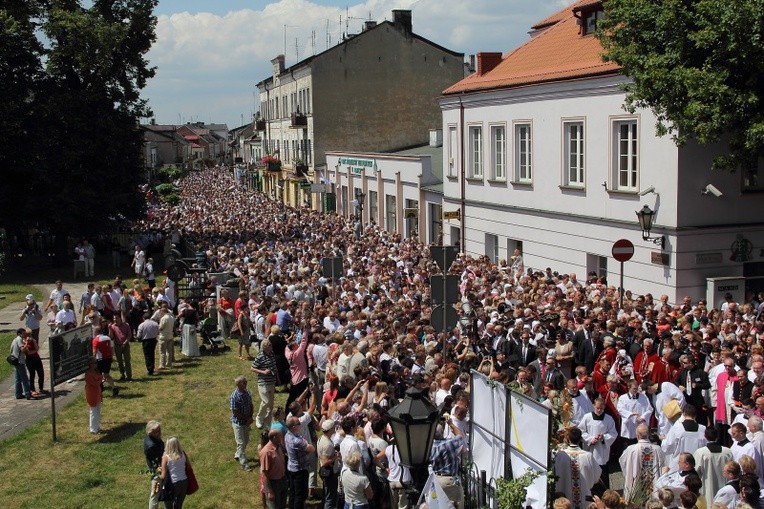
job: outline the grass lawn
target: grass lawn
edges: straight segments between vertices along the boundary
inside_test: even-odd
[[[147,420],[156,419],[162,423],[163,439],[176,435],[188,453],[200,484],[200,491],[188,498],[185,505],[192,508],[224,508],[261,507],[257,472],[243,472],[233,458],[235,447],[229,416],[229,396],[234,388],[234,377],[247,373],[257,409],[258,400],[255,377],[250,375],[248,362],[240,361],[233,351],[176,362],[175,368],[150,378],[145,377],[140,343],[133,343],[131,349],[135,382],[121,383],[122,393],[115,399],[106,391],[102,409],[102,424],[105,434],[91,435],[88,430],[88,410],[83,395],[57,414],[58,443],[52,442],[50,418],[0,444],[0,507],[36,508],[40,507],[73,508],[135,508],[147,505],[149,485],[142,445]],[[250,458],[256,458],[257,430],[254,426],[247,453]],[[33,487],[22,481],[31,475],[38,480]],[[283,404],[287,394],[277,394],[276,404]],[[39,403],[49,405],[48,400]]]

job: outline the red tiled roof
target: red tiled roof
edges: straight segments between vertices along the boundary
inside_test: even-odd
[[[473,91],[515,87],[540,83],[583,78],[609,74],[617,74],[620,70],[620,66],[612,62],[604,62],[601,56],[603,50],[597,38],[591,35],[583,37],[572,10],[596,4],[598,0],[581,0],[537,24],[546,23],[551,26],[503,57],[503,61],[490,71],[480,76],[476,73],[471,75],[448,88],[442,93],[451,94]]]

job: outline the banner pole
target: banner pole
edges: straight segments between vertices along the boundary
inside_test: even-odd
[[[49,378],[50,383],[51,405],[52,427],[52,438],[53,442],[57,442],[56,425],[56,415],[55,400],[56,396],[55,391],[55,383],[53,357],[52,352],[52,348],[51,343],[49,337],[48,347],[50,371]]]

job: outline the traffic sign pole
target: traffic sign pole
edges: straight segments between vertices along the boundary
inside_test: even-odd
[[[631,259],[634,253],[634,245],[627,239],[620,239],[613,244],[611,252],[615,259],[620,262],[620,277],[619,300],[619,305],[620,309],[623,309],[624,288],[624,262],[625,262]]]

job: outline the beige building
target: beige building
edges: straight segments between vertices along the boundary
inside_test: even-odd
[[[366,22],[360,34],[349,36],[339,44],[286,68],[282,54],[272,60],[273,74],[257,84],[260,95],[262,120],[255,123],[262,136],[265,153],[278,155],[282,167],[271,165],[272,171],[265,170],[265,191],[294,205],[306,205],[310,200],[307,188],[299,185],[305,174],[312,183],[326,178],[326,152],[330,150],[389,152],[428,143],[428,130],[440,126],[442,121],[437,101],[442,91],[464,77],[464,55],[444,48],[413,33],[411,10],[393,10],[393,22]],[[314,198],[311,203],[315,207],[320,200]]]

